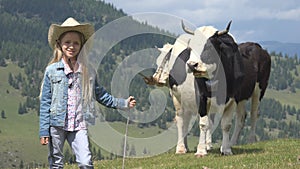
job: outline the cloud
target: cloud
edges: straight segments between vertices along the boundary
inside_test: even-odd
[[[123,9],[124,12],[128,14],[133,14],[145,12],[159,12],[175,16],[185,19],[195,26],[212,25],[222,30],[229,20],[233,20],[232,31],[235,31],[245,39],[252,39],[257,38],[257,40],[274,40],[299,43],[299,37],[295,36],[299,30],[300,26],[300,0],[263,0],[265,1],[257,0],[226,0],[228,1],[220,0],[189,0],[185,1],[181,0],[138,0],[140,1],[132,0],[123,1],[119,0],[105,0],[105,2],[110,2],[119,9]]]
[[[296,9],[292,9],[287,11],[283,11],[278,13],[277,16],[278,19],[291,20],[300,21],[300,8]]]
[[[119,8],[122,8],[125,12],[129,14],[143,12],[161,12],[168,13],[193,20],[198,20],[199,23],[203,23],[204,21],[217,22],[219,21],[220,16],[224,16],[231,17],[235,19],[240,19],[249,20],[258,18],[263,19],[295,20],[299,20],[300,14],[299,1],[295,0],[285,0],[284,2],[280,0],[267,0],[263,1],[259,0],[231,0],[227,1],[219,0],[186,1],[178,0],[138,0],[140,1],[132,0],[121,1],[119,0],[105,0],[105,2],[110,2]]]

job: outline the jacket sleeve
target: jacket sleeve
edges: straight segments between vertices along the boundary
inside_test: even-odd
[[[50,79],[48,76],[48,74],[46,70],[43,80],[43,82],[41,87],[40,104],[40,121],[39,136],[42,137],[49,137],[50,119],[50,115],[51,97],[52,97],[51,90],[51,84]]]
[[[128,107],[128,101],[126,99],[120,98],[116,98],[107,92],[104,87],[100,86],[97,82],[97,80],[95,80],[95,96],[97,101],[101,104],[107,107],[117,109],[127,109]]]

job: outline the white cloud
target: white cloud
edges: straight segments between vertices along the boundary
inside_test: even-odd
[[[256,38],[260,40],[275,40],[295,42],[299,42],[299,36],[295,37],[300,27],[300,0],[262,0],[214,0],[151,0],[103,0],[106,2],[110,2],[119,9],[121,8],[125,13],[130,14],[145,12],[160,12],[183,18],[189,21],[193,24],[199,26],[207,25],[208,24],[221,27],[227,24],[228,20],[233,20],[234,30],[244,37],[250,39]],[[277,27],[278,25],[283,27],[281,29]],[[277,26],[274,30],[272,26]],[[293,25],[293,27],[287,25],[289,24]],[[284,29],[290,29],[288,32]],[[281,35],[279,36],[270,36],[272,35]]]
[[[293,20],[300,21],[300,8],[296,9],[292,9],[287,11],[284,11],[280,12],[276,15],[278,19]]]
[[[263,1],[259,0],[231,0],[227,1],[221,0],[199,0],[195,1],[169,0],[151,0],[153,1],[145,0],[128,0],[124,1],[118,0],[105,0],[105,2],[109,2],[113,4],[118,8],[122,8],[126,13],[130,14],[142,12],[160,12],[169,13],[173,15],[179,15],[179,17],[190,18],[193,20],[199,20],[198,22],[204,22],[200,20],[207,20],[212,22],[217,21],[220,16],[229,16],[234,17],[237,19],[242,19],[246,20],[259,18],[274,19],[294,20],[299,18],[300,13],[299,8],[300,2],[296,0],[285,0],[284,2],[280,0],[267,0]]]

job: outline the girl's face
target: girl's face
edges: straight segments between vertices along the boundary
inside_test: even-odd
[[[61,46],[62,50],[63,54],[64,52],[64,57],[66,57],[66,59],[71,59],[71,60],[75,59],[76,60],[81,48],[81,41],[80,34],[76,32],[67,32],[62,38],[60,41]]]

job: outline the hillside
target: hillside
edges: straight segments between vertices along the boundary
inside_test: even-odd
[[[280,52],[284,55],[287,55],[292,57],[296,55],[299,57],[300,57],[300,44],[298,43],[286,43],[274,41],[263,41],[259,42],[263,47],[264,48],[268,50],[269,52],[274,51],[277,53],[281,53]]]
[[[117,10],[112,4],[108,4],[103,1],[89,0],[55,0],[51,1],[29,0],[0,0],[0,93],[0,109],[1,113],[0,124],[0,168],[20,168],[21,164],[31,168],[44,167],[47,162],[47,147],[39,145],[38,130],[38,115],[39,103],[38,98],[41,79],[45,67],[51,56],[51,51],[47,42],[47,31],[51,23],[60,23],[68,17],[72,16],[80,21],[91,22],[97,30],[109,22],[126,15],[122,10]],[[262,142],[254,145],[238,146],[232,151],[237,152],[239,160],[233,159],[237,156],[224,158],[230,161],[222,161],[218,167],[224,165],[232,168],[230,163],[234,164],[233,168],[242,165],[239,161],[244,158],[250,161],[243,168],[255,168],[254,164],[259,167],[266,161],[257,163],[257,159],[265,157],[273,168],[286,166],[286,162],[275,162],[281,159],[277,154],[279,150],[275,150],[270,147],[264,149],[264,145],[273,144],[286,149],[281,141],[276,142],[276,138],[300,138],[300,106],[299,102],[300,92],[300,60],[291,55],[281,55],[279,51],[266,48],[272,53],[272,71],[268,90],[261,106],[261,115],[257,127],[257,136],[259,141],[272,140],[271,142]],[[112,78],[121,61],[125,60],[127,56],[136,51],[162,45],[173,40],[164,36],[145,35],[131,37],[123,40],[110,50],[97,70],[105,87],[110,91]],[[143,168],[175,168],[183,165],[192,168],[203,164],[210,168],[215,168],[213,162],[215,158],[220,159],[216,147],[212,155],[207,158],[209,162],[205,163],[204,160],[194,161],[191,165],[184,163],[179,165],[178,161],[188,161],[193,157],[192,153],[180,157],[177,161],[172,160],[179,157],[169,153],[150,159],[129,159],[127,164],[130,169],[136,166]],[[148,123],[136,123],[132,122],[129,126],[129,136],[144,138],[162,133],[168,127],[173,124],[174,110],[170,98],[167,94],[167,106],[165,112],[154,120]],[[130,93],[134,95],[138,102],[137,109],[143,111],[150,108],[149,98],[150,92],[157,89],[146,85],[141,77],[137,75],[132,81],[129,88]],[[102,168],[120,168],[120,160],[110,152],[106,152],[102,149],[96,143],[92,142],[92,153],[95,160],[105,160],[97,164]],[[104,119],[109,122],[111,127],[123,136],[126,119],[115,110],[100,107]],[[197,138],[199,134],[198,125],[195,124],[189,135],[191,149],[196,146]],[[295,166],[294,158],[295,154],[300,154],[298,149],[293,149],[290,154],[284,154],[284,160],[288,160],[291,167]],[[240,140],[240,144],[245,144],[249,125],[249,116],[247,117],[247,124]],[[67,163],[73,163],[74,159],[69,150],[65,153]],[[222,135],[218,128],[214,134],[215,143],[219,141]],[[157,31],[163,31],[156,28],[150,27],[146,24],[134,23],[141,27]],[[288,146],[299,146],[297,140],[290,140]],[[109,142],[117,142],[117,148],[121,149],[121,139]],[[158,161],[174,161],[169,165]],[[276,154],[274,159],[265,155]],[[152,74],[152,70],[146,70],[146,74]],[[137,148],[136,151],[143,152],[143,148]],[[117,158],[113,162],[108,160]],[[168,93],[165,87],[163,92]],[[139,163],[146,163],[140,166]],[[287,51],[283,49],[283,54]]]
[[[22,97],[20,91],[13,88],[9,85],[7,80],[1,80],[0,83],[1,90],[0,91],[1,98],[0,99],[0,110],[5,112],[5,118],[0,118],[0,168],[4,168],[9,167],[14,168],[14,165],[18,167],[22,160],[26,164],[35,161],[42,164],[46,162],[47,151],[47,147],[43,147],[39,145],[38,130],[38,117],[35,112],[30,112],[24,115],[19,115],[18,112],[19,104],[25,101],[25,97]],[[14,73],[24,73],[24,71],[12,64],[9,63],[7,67],[0,67],[0,75],[1,79],[8,79],[9,72]]]
[[[259,142],[258,143],[239,146],[233,146],[233,153],[236,155],[230,156],[220,156],[218,147],[214,147],[212,151],[207,156],[202,158],[198,158],[194,157],[194,152],[190,152],[184,155],[174,155],[175,150],[172,150],[169,152],[152,157],[146,158],[126,158],[124,164],[125,168],[157,169],[184,169],[182,168],[197,169],[201,168],[204,169],[224,169],[228,168],[233,169],[272,169],[282,169],[286,168],[293,169],[298,169],[300,165],[300,149],[296,148],[300,146],[300,141],[293,139],[275,139],[275,140]],[[95,162],[95,168],[122,168],[122,159],[121,158],[111,161],[107,161]],[[66,169],[70,169],[74,167],[74,165],[66,166]]]

